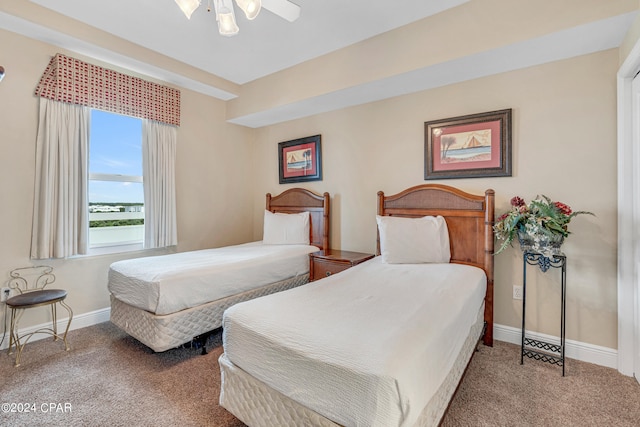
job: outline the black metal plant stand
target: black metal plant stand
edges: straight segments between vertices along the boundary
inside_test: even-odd
[[[565,376],[565,325],[566,317],[565,313],[566,307],[566,256],[563,254],[552,254],[548,256],[542,253],[533,251],[526,250],[523,254],[523,290],[522,331],[521,356],[521,365],[523,364],[524,356],[545,362],[557,365],[562,367],[562,376]],[[525,328],[526,308],[526,281],[527,265],[538,265],[541,271],[545,272],[550,268],[561,268],[561,308],[560,345],[555,344],[527,337]]]

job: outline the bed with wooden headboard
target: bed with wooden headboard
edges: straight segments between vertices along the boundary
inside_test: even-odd
[[[487,289],[485,299],[485,314],[486,330],[484,336],[484,344],[493,346],[493,269],[494,237],[493,233],[494,215],[494,191],[490,189],[485,191],[484,195],[473,195],[450,186],[435,184],[425,184],[410,188],[392,196],[385,196],[382,191],[378,192],[378,215],[408,217],[443,216],[447,223],[451,247],[451,262],[476,266],[484,270],[487,278]],[[378,233],[377,244],[377,254],[380,255],[380,241]]]
[[[249,426],[290,425],[338,426],[357,425],[394,427],[439,425],[481,337],[486,345],[492,345],[494,191],[488,190],[482,195],[473,195],[449,186],[428,184],[410,188],[392,196],[378,192],[377,223],[401,223],[412,239],[411,245],[400,234],[378,233],[377,257],[302,287],[236,305],[225,312],[223,320],[223,353],[219,359],[222,380],[220,404]],[[393,238],[400,248],[437,241],[448,261],[392,261],[385,257]],[[411,233],[417,222],[442,223],[441,215],[447,223],[434,234]],[[443,231],[449,240],[440,239]]]
[[[266,211],[278,214],[288,214],[293,218],[308,211],[308,243],[294,244],[265,244],[261,241],[238,245],[120,261],[110,265],[108,287],[111,299],[110,321],[156,352],[164,351],[178,346],[221,326],[222,316],[225,309],[237,303],[306,284],[309,279],[309,253],[328,248],[329,240],[330,197],[328,193],[320,195],[302,188],[291,188],[278,195],[266,194]]]

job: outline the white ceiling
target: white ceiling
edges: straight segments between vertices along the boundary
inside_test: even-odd
[[[106,0],[102,1],[72,0],[31,0],[32,2],[193,66],[238,84],[242,84],[415,21],[469,1],[465,0],[354,0],[291,0],[301,7],[300,18],[292,24],[264,8],[254,21],[249,21],[236,6],[236,19],[241,31],[236,36],[226,37],[219,35],[214,11],[207,13],[207,0],[202,0],[202,4],[188,20],[173,0]],[[396,7],[401,2],[403,7]]]
[[[99,1],[77,0],[21,0],[69,17],[234,83],[240,85],[421,19],[473,0],[291,0],[301,7],[300,19],[291,23],[263,9],[254,21],[248,21],[237,7],[235,13],[241,33],[233,37],[219,36],[214,12],[207,12],[207,0],[187,19],[173,0],[107,0]],[[512,70],[618,47],[637,16],[636,11],[591,22],[541,36],[380,79],[332,91],[322,95],[268,108],[241,116],[230,118],[230,122],[249,127],[259,127],[307,116]],[[30,21],[28,15],[16,16],[0,11],[0,28],[15,32],[173,84],[225,100],[233,99],[239,95],[223,85],[203,81],[158,67],[119,52],[114,52]]]

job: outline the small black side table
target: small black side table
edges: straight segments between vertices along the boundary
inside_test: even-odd
[[[565,325],[566,317],[565,313],[566,309],[566,256],[563,254],[554,254],[547,256],[539,252],[531,251],[525,251],[523,254],[523,294],[521,360],[521,365],[523,364],[524,356],[557,365],[562,367],[562,376],[565,376]],[[550,268],[561,268],[561,314],[560,337],[560,345],[530,338],[526,336],[525,324],[526,312],[526,281],[527,265],[538,265],[541,271],[545,272]]]

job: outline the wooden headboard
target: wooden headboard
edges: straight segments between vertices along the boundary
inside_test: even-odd
[[[266,196],[266,209],[272,212],[287,213],[297,213],[309,211],[310,215],[310,243],[318,247],[322,250],[329,249],[330,201],[330,196],[327,191],[321,196],[305,189],[299,188],[291,188],[278,195],[273,196],[268,192]]]
[[[382,191],[378,192],[378,215],[409,217],[435,216],[440,215],[445,218],[449,232],[451,251],[451,262],[472,265],[483,269],[487,277],[487,292],[485,298],[485,321],[487,325],[483,342],[491,347],[493,343],[493,269],[494,237],[493,233],[494,215],[494,191],[490,189],[486,190],[484,195],[473,195],[450,186],[435,184],[425,184],[413,187],[391,196],[385,196]],[[377,254],[380,255],[380,241],[378,232],[377,245]]]

